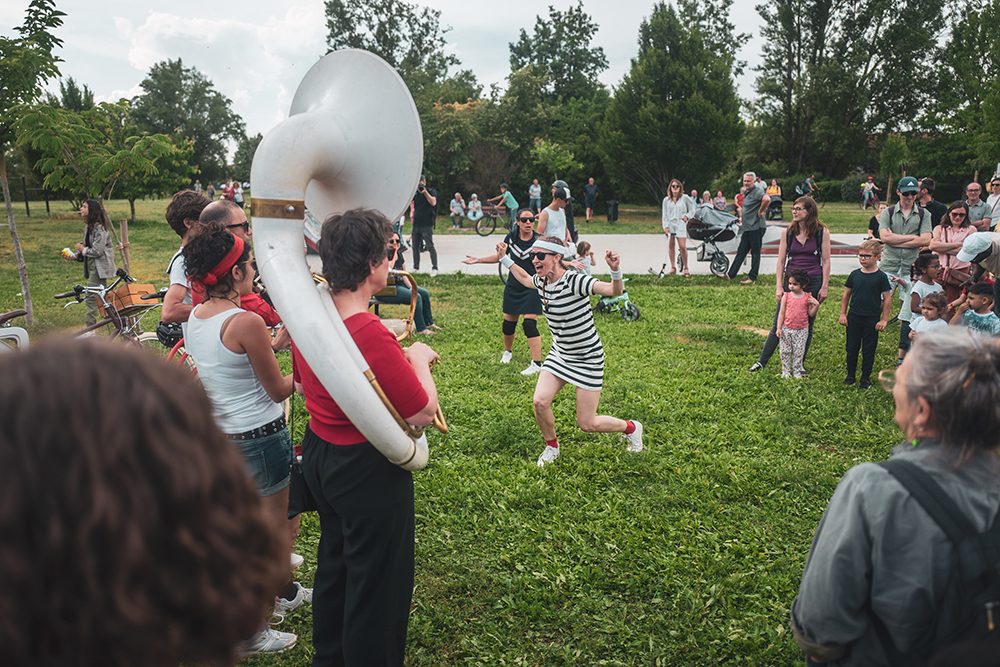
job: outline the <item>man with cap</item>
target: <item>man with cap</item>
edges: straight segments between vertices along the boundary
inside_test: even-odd
[[[560,188],[564,190],[566,195],[565,202],[564,210],[566,218],[566,225],[573,243],[578,242],[578,233],[575,226],[574,219],[574,215],[572,203],[574,200],[567,183],[560,179],[553,182],[551,187],[551,191],[554,195],[556,189]]]
[[[986,271],[1000,277],[1000,233],[990,232],[977,232],[967,236],[955,258],[960,261],[973,263],[971,281],[977,283]],[[994,312],[1000,316],[1000,280],[994,282]]]
[[[916,201],[919,190],[917,179],[911,176],[906,176],[900,180],[896,191],[899,198],[899,203],[884,210],[879,216],[879,237],[886,244],[880,269],[887,274],[908,279],[911,266],[922,248],[930,245],[932,228],[930,214],[919,206]]]
[[[982,191],[982,186],[977,182],[973,181],[966,186],[966,203],[969,208],[969,219],[971,224],[979,231],[989,231],[991,224],[991,216],[990,207],[986,202],[981,199]]]
[[[538,236],[552,236],[564,241],[571,241],[571,236],[567,224],[567,217],[566,212],[568,196],[565,189],[556,186],[553,191],[551,204],[542,210],[538,218]]]

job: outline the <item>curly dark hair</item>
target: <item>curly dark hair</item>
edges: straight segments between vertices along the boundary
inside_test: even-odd
[[[45,667],[121,666],[174,667],[180,664],[233,664],[234,647],[261,627],[264,612],[287,573],[283,531],[266,514],[239,452],[214,423],[208,397],[190,374],[138,348],[96,339],[51,341],[0,358],[0,405],[15,406],[0,413],[0,569],[5,579],[0,591],[0,664]],[[25,397],[25,388],[38,388],[45,396]]]
[[[175,193],[167,207],[165,216],[168,223],[178,236],[183,238],[188,230],[184,220],[198,221],[202,211],[211,201],[204,194],[186,189]]]
[[[323,275],[333,292],[344,290],[356,291],[371,273],[372,267],[386,260],[386,246],[393,233],[392,226],[382,213],[369,209],[359,208],[330,216],[323,223],[319,247]]]
[[[788,273],[788,278],[794,278],[798,284],[802,287],[803,291],[808,291],[811,282],[809,274],[805,270],[797,269]]]
[[[187,242],[182,251],[188,277],[193,280],[200,281],[220,262],[230,250],[235,242],[233,235],[223,228],[218,227],[204,229]],[[226,295],[234,289],[233,273],[229,272],[220,278],[215,285],[206,286],[208,295]],[[249,261],[250,255],[250,244],[245,243],[243,253],[235,265],[242,265]]]

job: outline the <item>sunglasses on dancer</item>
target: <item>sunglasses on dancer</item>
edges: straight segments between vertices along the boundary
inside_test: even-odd
[[[555,253],[534,252],[529,254],[529,257],[534,260],[540,261],[544,261],[545,258],[551,256],[557,256],[557,254]]]
[[[519,217],[518,220],[520,222],[533,222],[537,219],[536,218],[535,216],[531,216],[527,217]]]

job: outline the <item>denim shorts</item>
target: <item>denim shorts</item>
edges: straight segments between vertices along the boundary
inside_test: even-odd
[[[261,496],[273,495],[287,488],[290,483],[290,469],[293,453],[290,431],[286,428],[276,433],[252,440],[234,441],[234,445],[238,448],[247,464],[256,487]]]

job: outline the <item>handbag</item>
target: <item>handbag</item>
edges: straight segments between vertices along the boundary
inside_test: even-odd
[[[959,287],[971,281],[971,271],[950,267],[951,255],[947,253],[944,255],[946,263],[940,275],[940,281],[945,285]],[[943,227],[944,242],[949,244],[947,227]]]
[[[289,520],[304,512],[317,511],[318,506],[314,497],[309,489],[303,474],[301,445],[295,445],[290,470],[290,481],[287,516]],[[294,423],[295,393],[290,396],[289,419],[289,431],[292,432]]]

